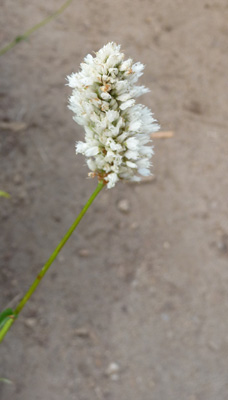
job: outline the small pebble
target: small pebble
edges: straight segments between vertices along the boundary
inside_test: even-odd
[[[117,373],[118,371],[119,373],[119,365],[117,363],[113,362],[112,363],[111,362],[106,370],[105,374],[108,376],[116,375]]]
[[[163,313],[161,314],[161,318],[164,322],[168,322],[170,319],[169,315],[167,313]]]
[[[139,226],[140,225],[136,222],[134,222],[130,225],[130,229],[132,230],[136,230]]]
[[[129,203],[127,199],[123,199],[118,202],[118,207],[119,211],[123,212],[124,213],[128,213],[130,209]]]
[[[166,241],[166,242],[163,243],[163,248],[167,250],[168,249],[170,248],[170,243]]]
[[[30,318],[25,319],[24,323],[27,327],[32,328],[34,328],[37,322],[35,318],[30,317]]]
[[[173,339],[174,335],[172,331],[171,330],[167,332],[166,337],[169,339]]]
[[[82,257],[88,257],[90,253],[88,249],[80,249],[78,253],[79,256]]]
[[[111,380],[114,381],[118,381],[119,379],[119,375],[117,374],[112,374],[111,376]]]
[[[65,257],[64,256],[60,254],[58,257],[58,261],[61,263],[64,263],[65,261]]]
[[[22,182],[22,178],[20,174],[16,174],[13,179],[13,180],[16,185],[20,185]]]
[[[86,338],[90,337],[90,333],[88,329],[84,327],[81,327],[74,330],[74,335],[75,335],[82,338]]]
[[[26,191],[22,189],[18,194],[18,199],[21,201],[25,201],[27,197],[27,192]]]
[[[59,222],[57,223],[61,222],[61,216],[57,215],[53,215],[53,217],[54,221]]]
[[[139,286],[139,284],[138,280],[133,280],[131,284],[133,288],[135,288]]]
[[[215,201],[212,201],[210,205],[211,209],[217,209],[218,205],[219,204]]]
[[[228,252],[228,236],[227,234],[223,234],[220,239],[217,243],[217,247],[220,252],[224,254],[227,254]]]

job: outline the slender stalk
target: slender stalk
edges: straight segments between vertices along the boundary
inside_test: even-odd
[[[27,39],[31,34],[40,28],[45,25],[53,19],[62,13],[69,5],[73,0],[67,0],[57,11],[34,26],[28,30],[22,35],[17,36],[16,38],[7,45],[0,50],[0,56],[2,55],[12,48],[18,43],[22,41]]]
[[[1,342],[15,320],[40,283],[42,279],[55,259],[64,245],[72,234],[75,229],[90,206],[100,191],[101,191],[105,184],[103,181],[99,181],[97,186],[95,190],[87,202],[68,231],[62,239],[48,260],[44,265],[34,281],[25,295],[14,310],[14,315],[8,319],[0,331],[0,342]]]

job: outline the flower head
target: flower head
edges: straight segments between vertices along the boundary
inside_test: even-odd
[[[68,85],[74,89],[69,100],[69,108],[75,113],[74,120],[85,128],[85,142],[80,141],[76,143],[76,152],[86,155],[88,168],[101,179],[106,180],[108,189],[114,186],[119,179],[134,180],[141,180],[137,174],[144,176],[150,175],[151,157],[153,153],[152,145],[147,146],[151,142],[150,134],[158,130],[159,126],[154,119],[150,110],[141,104],[135,104],[135,98],[150,91],[143,86],[135,86],[136,82],[143,72],[144,66],[140,63],[133,63],[132,59],[124,60],[124,54],[120,52],[120,46],[112,42],[107,44],[97,52],[95,58],[90,54],[86,56],[79,72],[68,76]]]

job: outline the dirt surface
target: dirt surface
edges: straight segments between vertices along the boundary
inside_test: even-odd
[[[54,264],[36,293],[0,346],[0,376],[11,380],[12,384],[0,383],[0,400],[228,400],[228,220],[227,207],[228,190],[227,79],[228,53],[228,1],[192,0],[128,0],[104,1],[74,0],[64,14],[1,57],[0,122],[24,122],[24,128],[18,131],[2,129],[0,146],[1,160],[1,189],[10,192],[11,200],[0,198],[1,222],[0,269],[0,307],[15,306],[96,186],[96,181],[86,179],[87,170],[83,156],[75,156],[74,141],[83,138],[83,131],[72,119],[72,113],[66,108],[70,90],[65,85],[65,76],[76,70],[86,54],[97,50],[110,40],[120,43],[127,56],[146,64],[145,74],[140,81],[152,90],[141,100],[152,109],[163,130],[175,132],[172,139],[155,139],[154,181],[137,185],[119,184],[113,189],[102,192]],[[58,8],[63,1],[48,1],[2,0],[1,5],[1,44],[5,44]],[[125,200],[126,211],[121,210],[121,200]]]

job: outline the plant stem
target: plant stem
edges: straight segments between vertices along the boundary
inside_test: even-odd
[[[12,48],[18,43],[22,41],[27,39],[31,34],[40,28],[45,25],[53,19],[62,13],[68,6],[73,0],[67,0],[57,11],[50,16],[46,18],[39,23],[34,26],[28,30],[22,35],[17,36],[16,38],[7,45],[0,50],[0,56],[2,55]]]
[[[57,256],[62,248],[65,244],[71,235],[92,203],[98,194],[106,184],[102,181],[99,181],[97,186],[95,190],[87,202],[68,231],[62,239],[48,260],[44,265],[34,281],[25,295],[14,310],[14,315],[8,319],[0,331],[0,342],[1,342],[11,326],[29,299],[36,289],[42,279]]]

